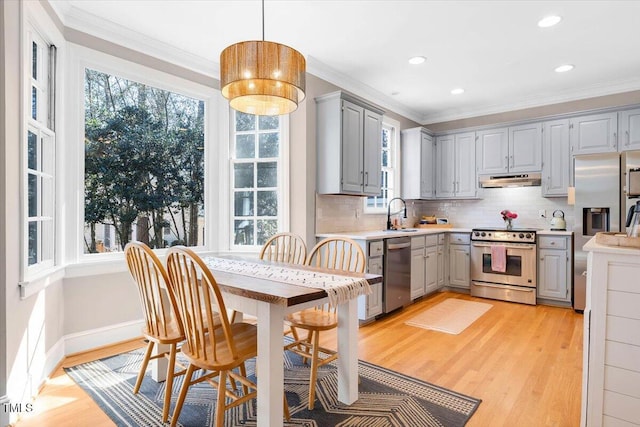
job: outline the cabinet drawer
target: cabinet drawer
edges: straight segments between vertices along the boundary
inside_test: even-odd
[[[426,247],[435,246],[437,245],[438,241],[438,235],[426,235],[425,238],[426,238],[425,245]]]
[[[443,245],[445,242],[445,237],[444,233],[441,233],[437,235],[438,237],[438,245]]]
[[[378,240],[380,241],[373,241],[369,242],[369,256],[372,257],[383,255],[384,249],[383,240]]]
[[[449,243],[452,244],[466,244],[466,245],[470,244],[470,234],[466,233],[452,233],[450,234],[449,235]]]
[[[425,236],[414,236],[416,237],[411,237],[411,248],[414,249],[421,248],[425,246]]]
[[[567,249],[567,239],[563,237],[553,236],[539,236],[539,248],[544,249]]]
[[[368,259],[368,267],[367,269],[369,274],[377,274],[382,275],[383,273],[383,262],[382,257],[374,257]]]

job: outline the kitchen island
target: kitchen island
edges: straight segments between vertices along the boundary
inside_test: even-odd
[[[581,426],[625,425],[640,425],[640,335],[640,280],[640,248],[631,248],[600,245],[594,236],[583,248],[588,252],[587,265],[587,289],[584,322],[582,407]]]

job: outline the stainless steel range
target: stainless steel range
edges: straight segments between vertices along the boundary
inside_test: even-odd
[[[515,229],[511,230],[487,228],[472,229],[471,240],[471,295],[481,297],[535,305],[537,281],[536,229]]]

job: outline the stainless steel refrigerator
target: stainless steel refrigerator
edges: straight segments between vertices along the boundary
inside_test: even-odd
[[[630,171],[640,170],[640,151],[627,151],[629,152],[580,155],[574,157],[574,183],[575,187],[574,224],[574,288],[573,299],[574,309],[578,311],[584,310],[586,293],[587,253],[583,251],[583,246],[598,232],[625,232],[625,219],[630,206],[636,203],[637,195],[629,192],[629,181]]]

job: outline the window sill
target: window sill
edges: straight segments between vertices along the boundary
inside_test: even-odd
[[[66,273],[66,269],[63,265],[62,267],[55,267],[36,276],[29,277],[26,281],[19,282],[20,292],[20,299],[24,300],[38,293],[46,288],[50,285],[63,279]]]

